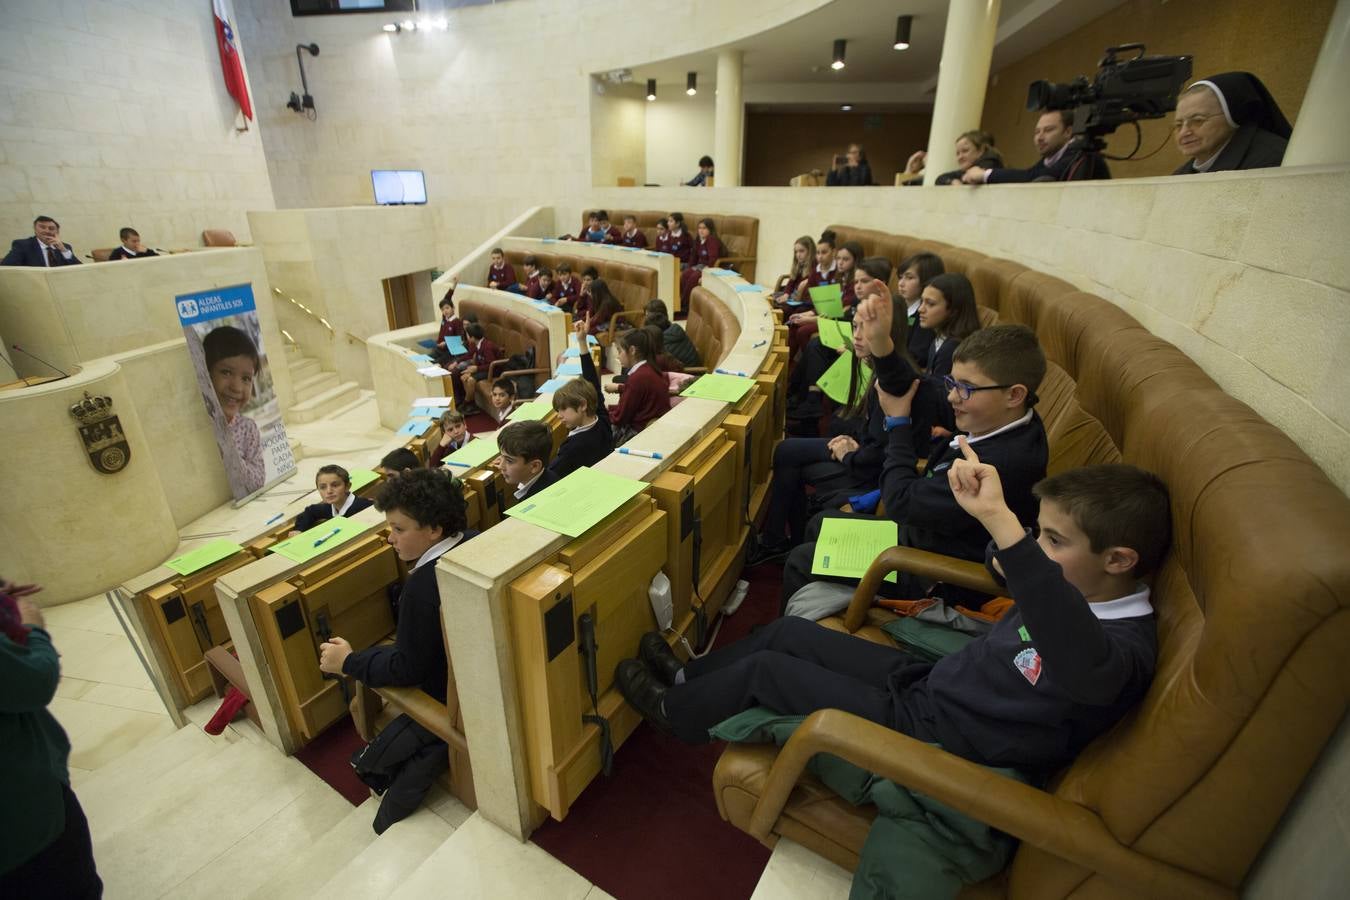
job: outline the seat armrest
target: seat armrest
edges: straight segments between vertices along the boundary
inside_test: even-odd
[[[750,834],[763,842],[769,837],[809,760],[818,753],[827,753],[931,798],[1047,852],[1100,874],[1138,896],[1234,900],[1237,892],[1195,874],[1136,852],[1118,842],[1098,815],[1087,808],[1002,775],[929,744],[841,710],[824,709],[807,716],[778,754],[751,817]]]
[[[773,294],[781,293],[791,276],[787,274],[779,276],[774,285],[773,290]]]
[[[892,572],[907,572],[930,580],[939,581],[997,596],[1003,590],[980,563],[907,547],[892,547],[882,552],[869,567],[855,591],[844,619],[846,630],[854,632],[865,623],[866,615],[886,576]]]
[[[446,705],[437,701],[419,688],[411,687],[382,687],[374,689],[382,698],[408,715],[415,721],[451,745],[467,752],[467,745],[463,735],[452,727],[449,710]]]
[[[524,369],[501,371],[494,377],[503,377],[523,375],[530,375],[549,374],[550,370],[546,368],[534,368],[530,369]]]

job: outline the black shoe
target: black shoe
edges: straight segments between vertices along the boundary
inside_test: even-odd
[[[791,542],[786,540],[778,543],[765,543],[762,538],[758,538],[747,548],[745,566],[753,566],[773,562],[782,562],[791,550],[792,546]]]
[[[662,706],[667,689],[640,659],[625,659],[616,666],[615,680],[626,701],[641,714],[643,718],[664,733],[672,734],[672,728]]]
[[[640,641],[640,658],[664,685],[673,686],[677,675],[684,665],[671,649],[660,632],[653,631],[644,634]]]

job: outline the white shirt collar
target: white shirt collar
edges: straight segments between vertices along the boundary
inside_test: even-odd
[[[334,517],[343,517],[355,502],[356,494],[349,492],[346,500],[340,509],[336,507],[332,507]]]
[[[125,244],[121,245],[121,246],[124,251],[130,255],[135,256],[140,255],[141,251],[136,251],[127,246]]]
[[[599,421],[598,417],[589,424],[580,426],[570,431],[568,436],[579,434],[595,428]]]
[[[435,560],[455,546],[463,537],[462,532],[458,532],[435,544],[422,554],[414,567],[414,571],[427,563]]]
[[[832,264],[827,268],[823,268],[817,263],[816,269],[817,273],[823,276],[832,274],[835,270],[836,266]]]
[[[646,364],[646,360],[640,360],[630,367],[628,373],[629,378],[641,367]]]
[[[1136,592],[1113,600],[1088,604],[1094,615],[1101,620],[1108,620],[1140,617],[1150,615],[1154,612],[1150,600],[1150,588],[1140,583]]]
[[[528,491],[539,479],[543,475],[545,470],[541,469],[534,477],[525,482],[520,484],[514,493],[515,498],[518,500],[523,498]]]
[[[973,444],[1013,430],[1023,426],[1030,422],[1035,410],[1028,410],[1024,416],[1013,422],[980,436],[967,436],[967,444]],[[953,449],[959,449],[959,442],[958,437],[954,437],[948,444]]]
[[[920,298],[909,304],[907,311],[907,317],[915,316],[922,302],[922,298]]]

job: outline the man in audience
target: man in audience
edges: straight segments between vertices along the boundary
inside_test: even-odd
[[[1188,160],[1172,174],[1183,174],[1275,167],[1281,164],[1291,131],[1291,126],[1263,83],[1256,76],[1246,72],[1228,72],[1195,82],[1179,97],[1175,117],[1177,147]]]
[[[112,251],[109,257],[109,261],[115,261],[125,259],[155,257],[159,255],[153,250],[142,246],[140,235],[134,228],[124,227],[119,231],[120,246]]]
[[[1038,119],[1034,134],[1034,141],[1041,159],[1029,169],[989,168],[973,165],[965,171],[961,178],[962,183],[970,185],[1043,181],[1059,181],[1109,179],[1111,174],[1105,162],[1099,155],[1086,153],[1083,142],[1073,138],[1071,112],[1061,111],[1044,111]]]
[[[33,221],[34,237],[13,240],[9,253],[0,261],[0,265],[39,267],[52,267],[81,264],[71,246],[62,242],[59,236],[60,226],[56,219],[41,214]]]
[[[692,179],[685,183],[686,186],[707,186],[709,179],[714,178],[714,162],[710,156],[705,155],[700,158],[699,163],[699,171]]]

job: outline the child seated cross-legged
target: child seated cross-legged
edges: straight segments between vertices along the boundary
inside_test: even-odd
[[[585,322],[577,322],[574,326],[579,347],[583,378],[574,378],[560,386],[552,396],[552,405],[569,433],[563,441],[548,468],[560,479],[581,467],[594,465],[611,453],[614,447],[614,438],[609,417],[599,406],[599,398],[602,394],[600,379],[587,345]]]
[[[1033,536],[1004,501],[999,470],[980,460],[975,448],[962,439],[961,454],[942,476],[963,510],[989,534],[992,563],[1003,573],[1016,605],[983,636],[935,662],[801,619],[782,618],[739,641],[686,664],[676,658],[658,632],[641,639],[640,658],[619,662],[615,679],[624,697],[649,721],[688,743],[708,743],[710,727],[757,705],[782,715],[805,715],[823,708],[840,708],[984,766],[1010,767],[1037,779],[1055,772],[1130,710],[1146,693],[1157,663],[1156,623],[1149,590],[1140,580],[1158,568],[1169,542],[1170,513],[1166,488],[1155,475],[1128,465],[1091,466],[1063,473],[1038,484],[1040,536]]]
[[[400,593],[395,643],[354,650],[348,641],[336,635],[320,645],[320,669],[326,673],[353,676],[369,687],[416,687],[442,703],[446,703],[449,672],[442,627],[435,562],[440,556],[477,533],[467,530],[467,512],[461,483],[446,472],[418,468],[393,476],[380,490],[374,505],[385,514],[390,533],[388,540],[398,555],[411,569]],[[447,743],[410,718],[404,724],[416,748],[386,790],[372,826],[377,834],[414,812],[431,786],[448,764]]]
[[[1025,526],[1034,526],[1037,504],[1031,487],[1046,474],[1048,443],[1043,424],[1033,407],[1047,363],[1033,331],[1021,325],[999,325],[977,331],[961,343],[945,383],[958,431],[968,435],[987,463],[999,469],[1008,504]],[[974,561],[983,559],[985,540],[981,524],[962,509],[943,475],[961,454],[956,441],[938,443],[929,455],[924,472],[918,471],[913,416],[921,378],[897,351],[891,335],[893,304],[873,295],[861,304],[854,325],[865,333],[875,364],[887,443],[879,488],[887,516],[899,524],[899,544]],[[819,517],[807,527],[807,542],[790,551],[783,572],[782,596],[786,610],[818,619],[848,606],[846,590],[830,603],[812,603],[808,612],[790,602],[793,595],[810,581]],[[888,595],[917,600],[933,588],[930,582],[902,572],[897,584],[883,586]],[[945,585],[941,596],[949,603],[982,604],[984,599]]]
[[[427,467],[434,469],[441,466],[445,457],[464,446],[474,436],[467,430],[465,418],[462,412],[452,409],[443,413],[440,418],[441,438],[429,454]]]
[[[523,501],[557,482],[560,476],[548,469],[549,458],[552,454],[552,435],[548,426],[541,421],[527,420],[507,424],[497,434],[499,453],[497,466],[506,482],[515,487],[514,497],[518,501]]]
[[[305,531],[331,518],[352,516],[371,506],[373,502],[351,493],[351,480],[348,471],[341,466],[329,464],[322,467],[317,471],[315,483],[322,502],[306,506],[296,519],[292,535]]]

